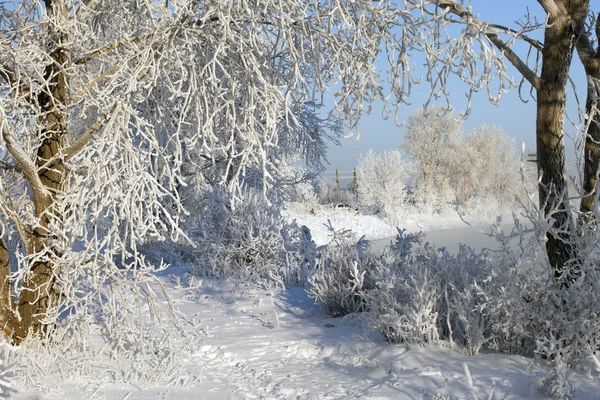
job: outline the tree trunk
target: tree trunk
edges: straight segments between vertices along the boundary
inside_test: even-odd
[[[541,178],[539,188],[539,197],[540,207],[544,209],[545,216],[554,220],[552,231],[547,236],[546,250],[556,281],[563,285],[567,285],[580,274],[577,246],[575,242],[575,228],[571,212],[565,175],[564,123],[565,109],[569,70],[577,37],[582,33],[589,1],[556,0],[559,10],[565,10],[549,16],[548,25],[545,30],[542,58],[541,85],[538,91],[536,129],[538,164],[538,173]]]
[[[586,34],[580,36],[576,46],[578,54],[586,72],[587,80],[587,94],[585,110],[586,116],[585,126],[587,127],[585,144],[583,157],[584,159],[584,167],[583,190],[587,195],[582,198],[580,209],[583,219],[581,223],[585,222],[586,216],[590,216],[593,210],[595,197],[598,191],[596,175],[598,171],[600,159],[600,117],[598,111],[600,90],[600,54]],[[595,34],[597,39],[600,39],[600,15],[598,15],[595,26]]]
[[[15,328],[19,325],[19,323],[14,313],[14,305],[15,301],[10,278],[11,272],[8,249],[4,240],[1,236],[0,239],[0,300],[0,325],[2,329],[8,337],[12,337],[15,332]]]
[[[45,67],[44,76],[48,86],[37,97],[37,103],[40,109],[39,123],[42,128],[40,132],[41,145],[38,149],[35,163],[43,188],[31,187],[37,221],[37,225],[26,232],[25,242],[30,258],[30,269],[25,277],[17,306],[17,315],[7,325],[7,330],[14,344],[19,344],[29,335],[40,335],[46,331],[44,323],[49,307],[55,304],[57,295],[54,286],[53,272],[56,268],[55,261],[58,254],[52,243],[52,224],[56,219],[55,203],[58,195],[64,190],[67,172],[60,154],[65,146],[68,127],[67,105],[69,100],[67,71],[70,63],[70,53],[68,49],[68,36],[61,31],[61,23],[66,22],[68,18],[68,10],[65,0],[45,0],[46,11],[52,22],[48,24],[48,39],[49,53],[53,62]],[[2,252],[6,247],[3,242],[0,246],[0,267],[6,272],[5,256]],[[1,287],[4,296],[8,290],[12,294],[10,280]],[[4,314],[13,315],[14,306]],[[51,194],[38,193],[42,189]],[[4,272],[0,272],[0,284],[3,277]],[[8,303],[4,302],[1,308],[6,308]]]
[[[598,94],[597,86],[600,78],[600,68],[594,71],[586,72],[588,79],[588,84],[586,104],[586,113],[588,117],[585,124],[589,127],[586,133],[586,137],[584,151],[584,167],[583,190],[587,195],[581,199],[580,209],[581,213],[587,215],[593,211],[596,193],[598,189],[596,176],[600,161],[600,123],[598,111],[594,109],[598,106],[597,102]],[[589,117],[592,117],[590,121]]]

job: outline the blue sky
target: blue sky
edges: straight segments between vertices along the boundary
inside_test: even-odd
[[[513,90],[503,96],[499,106],[495,106],[488,102],[487,93],[483,92],[475,94],[471,106],[472,111],[470,117],[464,122],[464,130],[468,131],[474,127],[485,124],[501,126],[508,135],[515,137],[519,150],[523,141],[529,149],[535,147],[535,104],[532,100],[525,104],[519,99],[517,89]],[[376,107],[373,113],[362,120],[359,125],[362,132],[358,141],[356,136],[342,140],[342,146],[329,146],[328,159],[330,164],[324,177],[329,179],[337,166],[342,171],[350,171],[356,166],[360,154],[365,153],[370,149],[379,152],[396,148],[402,144],[404,128],[400,128],[391,120],[383,120],[380,113],[381,107]],[[472,0],[473,11],[484,21],[515,27],[514,21],[525,15],[528,6],[530,12],[543,20],[544,14],[536,0]],[[415,89],[411,100],[412,106],[402,106],[400,113],[400,120],[422,107],[427,95],[427,89],[424,85]],[[581,101],[585,103],[585,74],[577,56],[575,55],[571,72]],[[463,110],[467,104],[465,94],[467,87],[458,81],[450,85],[452,97],[451,102],[455,110]],[[575,153],[572,141],[567,138],[567,150],[569,160],[575,160]],[[518,84],[521,75],[510,66],[509,73]],[[591,0],[592,10],[600,11],[600,0]],[[570,113],[577,112],[570,98]],[[345,172],[340,175],[347,176],[352,174]],[[526,53],[518,52],[524,58]]]

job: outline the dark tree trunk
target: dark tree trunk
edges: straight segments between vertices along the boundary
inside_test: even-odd
[[[585,125],[589,127],[586,133],[586,137],[584,151],[584,171],[583,190],[587,195],[581,199],[580,210],[582,214],[588,215],[594,210],[594,202],[597,190],[597,181],[596,176],[600,162],[600,122],[598,112],[592,109],[597,108],[596,100],[598,97],[597,85],[600,78],[600,68],[592,73],[587,73],[588,79],[588,84],[586,104],[586,113],[588,117]],[[592,116],[591,121],[588,116]]]
[[[582,198],[580,209],[583,218],[590,217],[594,207],[594,200],[598,190],[598,183],[596,177],[600,163],[600,116],[598,112],[600,90],[600,54],[594,47],[587,35],[581,35],[577,43],[577,50],[586,73],[588,84],[585,110],[587,117],[585,124],[587,128],[583,159],[584,157],[584,171],[583,190],[587,195]],[[596,38],[600,40],[600,14],[596,22],[595,30]]]
[[[541,179],[539,187],[539,202],[545,213],[546,217],[554,220],[552,231],[547,236],[546,250],[556,281],[563,285],[567,285],[580,274],[578,252],[575,236],[575,227],[568,198],[567,184],[565,174],[564,123],[568,76],[577,37],[583,32],[589,1],[555,0],[560,11],[555,15],[550,15],[544,37],[544,45],[542,56],[541,84],[537,94],[537,112],[536,127],[538,170]]]

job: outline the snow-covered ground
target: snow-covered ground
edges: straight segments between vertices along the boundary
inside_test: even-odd
[[[373,215],[352,209],[336,209],[331,205],[323,205],[316,207],[311,207],[297,203],[289,203],[284,213],[288,219],[294,220],[300,225],[305,225],[310,229],[312,238],[317,245],[327,244],[331,239],[331,234],[328,229],[329,221],[336,230],[348,229],[352,231],[357,239],[363,236],[372,243],[374,249],[380,248],[388,244],[396,237],[397,229],[393,223],[377,214]],[[466,244],[478,251],[484,248],[497,249],[498,245],[495,239],[489,235],[493,220],[470,216],[461,218],[457,213],[449,213],[443,216],[435,215],[407,215],[398,227],[411,232],[423,232],[425,235],[423,240],[432,244],[437,248],[446,247],[449,252],[456,253],[461,243]],[[509,233],[513,226],[505,222],[500,226]],[[512,219],[505,216],[503,220],[510,222]]]
[[[486,354],[470,357],[456,348],[389,345],[356,316],[334,319],[323,316],[320,309],[302,288],[269,290],[245,283],[235,283],[228,280],[204,279],[194,288],[179,287],[173,277],[164,277],[163,281],[174,298],[174,305],[200,337],[199,346],[182,363],[178,378],[150,386],[103,385],[99,387],[91,386],[85,381],[68,381],[49,394],[16,388],[9,398],[18,399],[71,399],[94,398],[112,400],[175,399],[206,399],[210,400],[243,399],[529,399],[544,398],[539,388],[547,369],[543,362],[516,356]],[[595,377],[580,376],[574,373],[570,378],[577,388],[576,399],[600,399],[600,384]],[[174,268],[172,272],[181,275],[181,269]],[[473,384],[470,388],[468,374]]]
[[[379,333],[371,329],[363,316],[352,315],[339,319],[326,317],[303,288],[267,289],[248,283],[234,282],[227,279],[191,279],[183,267],[173,267],[159,278],[173,299],[175,308],[198,339],[198,343],[191,353],[180,359],[180,368],[176,374],[162,382],[136,385],[91,384],[89,379],[64,378],[64,383],[47,384],[53,391],[43,392],[21,380],[5,392],[7,397],[19,400],[96,398],[110,400],[170,399],[206,399],[210,400],[241,399],[536,399],[545,398],[541,388],[549,367],[542,361],[507,355],[485,354],[469,357],[460,348],[445,346],[391,345],[385,342]],[[336,228],[352,229],[358,234],[375,240],[394,236],[395,229],[376,216],[363,216],[347,211],[318,211],[316,215],[288,209],[288,215],[313,229],[313,237],[320,243],[327,238],[326,229],[318,227],[330,219]],[[443,229],[432,230],[426,239],[451,249],[482,234],[460,222],[446,220],[437,225]],[[600,382],[597,376],[586,376],[570,371],[569,381],[576,387],[575,399],[600,399]],[[119,363],[114,361],[106,366],[118,375]]]

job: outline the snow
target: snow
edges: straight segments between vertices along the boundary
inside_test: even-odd
[[[10,396],[17,400],[44,399],[80,399],[86,397],[111,400],[172,399],[322,399],[417,399],[472,398],[464,366],[466,362],[475,395],[480,399],[487,398],[493,390],[493,399],[544,398],[536,387],[547,371],[543,362],[516,356],[486,354],[470,357],[456,348],[391,345],[385,343],[379,334],[368,329],[359,316],[353,315],[340,319],[326,318],[302,288],[268,290],[252,284],[205,278],[195,287],[180,287],[172,276],[162,278],[174,298],[176,308],[200,336],[200,345],[182,363],[179,378],[153,386],[135,386],[106,385],[93,389],[80,381],[69,382],[49,394],[38,393],[34,390],[18,390]],[[595,377],[580,376],[574,373],[570,380],[577,386],[576,399],[600,399],[600,386]],[[179,275],[183,282],[182,268],[173,268],[171,272]]]
[[[17,400],[94,398],[110,400],[172,399],[203,399],[214,400],[237,399],[466,399],[545,399],[540,389],[544,377],[550,369],[544,361],[509,355],[485,354],[469,357],[460,348],[445,346],[391,345],[385,342],[379,333],[369,327],[363,316],[354,314],[339,319],[327,318],[303,288],[269,289],[254,284],[223,279],[199,279],[190,277],[185,267],[171,267],[159,278],[173,299],[174,307],[198,339],[198,345],[180,361],[181,365],[176,377],[158,383],[127,386],[107,383],[92,385],[89,380],[72,378],[46,392],[20,384],[12,387],[10,397]],[[396,230],[376,215],[358,215],[354,212],[321,208],[315,215],[288,208],[288,216],[314,229],[313,236],[320,244],[327,240],[326,228],[319,227],[329,218],[336,227],[349,229],[383,244]],[[478,231],[450,219],[438,221],[437,229],[426,233],[429,239],[453,249],[459,242],[473,240],[479,236],[488,239]],[[596,376],[585,376],[571,370],[569,380],[576,386],[575,399],[600,399],[600,383]],[[119,369],[118,361],[106,368]],[[486,221],[477,221],[476,225],[484,226]],[[419,221],[421,225],[435,222]]]
[[[289,203],[283,213],[291,220],[295,220],[299,225],[305,225],[310,229],[312,238],[318,246],[326,244],[331,240],[331,235],[327,227],[329,221],[335,229],[343,230],[347,229],[352,231],[357,239],[363,236],[370,241],[374,249],[382,248],[390,243],[396,237],[397,231],[395,224],[377,214],[366,213],[364,209],[338,209],[330,205],[324,205],[311,207],[298,203]],[[448,213],[443,215],[430,215],[426,214],[406,215],[398,227],[411,232],[421,232],[425,233],[424,240],[433,244],[437,248],[445,246],[450,253],[457,253],[461,243],[466,244],[478,251],[484,248],[495,250],[499,248],[495,239],[489,236],[491,226],[494,221],[476,216],[461,216],[457,213]],[[512,225],[506,224],[500,225],[506,230],[510,231]],[[503,216],[503,221],[512,221],[507,216]]]

